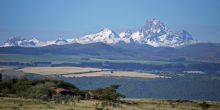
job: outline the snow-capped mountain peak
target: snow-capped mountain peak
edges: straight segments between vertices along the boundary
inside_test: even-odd
[[[109,44],[113,44],[119,42],[119,40],[120,40],[118,35],[110,29],[108,28],[102,28],[104,29],[100,29],[102,30],[98,32],[98,33],[86,35],[79,39],[78,42],[79,43],[84,43],[82,44],[88,43],[101,42]]]
[[[139,29],[141,30],[137,30],[133,33],[123,32],[118,35],[122,38],[125,38],[126,36],[126,41],[123,42],[127,42],[127,39],[131,39],[138,43],[145,44],[147,44],[155,47],[159,47],[163,46],[164,47],[174,47],[183,45],[193,43],[195,42],[192,37],[187,31],[183,30],[178,32],[174,32],[168,29],[165,25],[165,24],[158,20],[154,18],[155,19],[150,20],[146,20],[145,24]]]
[[[15,46],[18,46],[19,42],[21,42],[25,40],[25,39],[18,37],[14,37],[10,38],[5,42],[4,43],[1,47]]]
[[[151,32],[156,33],[160,33],[160,31],[164,31],[167,30],[165,25],[160,21],[155,18],[151,20],[146,20],[144,26],[142,26],[140,31],[148,33]]]
[[[109,34],[114,32],[110,29],[108,28],[103,28],[103,30],[102,28],[100,32],[105,33],[109,33]]]
[[[5,42],[4,43],[1,47],[15,46],[26,47],[38,47],[43,46],[44,43],[37,39],[38,38],[33,37],[33,38],[28,40],[24,38],[18,37],[13,37],[9,39]]]

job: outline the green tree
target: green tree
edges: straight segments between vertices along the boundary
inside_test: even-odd
[[[110,86],[105,88],[101,88],[94,90],[92,90],[90,91],[92,96],[94,99],[105,100],[117,101],[121,98],[124,98],[125,96],[117,92],[117,90],[119,87],[119,85],[112,85]]]

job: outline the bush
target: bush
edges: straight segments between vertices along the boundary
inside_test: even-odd
[[[120,98],[124,98],[125,96],[119,93],[118,94],[116,90],[118,89],[119,85],[111,85],[110,87],[102,88],[101,88],[94,90],[89,91],[91,96],[93,99],[104,100],[110,100],[115,102],[119,100]]]
[[[201,106],[202,110],[206,110],[211,106],[209,104],[204,101],[203,103],[199,104]]]
[[[55,86],[55,84],[50,82],[47,82],[43,84],[39,84],[31,87],[24,92],[23,92],[24,94],[23,95],[29,98],[34,98],[38,99],[47,100],[51,99],[54,94],[56,94],[53,87]]]

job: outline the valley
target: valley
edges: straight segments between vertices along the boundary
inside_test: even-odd
[[[199,110],[203,101],[207,102],[211,105],[210,110],[218,109],[218,103],[220,100],[220,66],[218,52],[219,44],[197,44],[192,47],[177,48],[161,47],[150,47],[146,45],[114,45],[114,46],[101,43],[95,43],[91,44],[55,45],[37,48],[23,47],[0,47],[0,72],[3,78],[9,78],[24,77],[30,80],[49,78],[60,80],[73,84],[81,90],[85,91],[108,87],[110,85],[120,85],[117,91],[127,97],[120,99],[126,101],[121,108],[109,106],[105,107],[111,110],[118,109],[127,109],[136,110],[147,109],[151,110],[158,109],[176,110],[183,109],[181,110],[188,109]],[[2,99],[10,106],[0,106],[0,108],[24,108],[28,109],[28,106],[33,106],[32,102],[26,104],[27,100],[31,101],[34,99],[24,99],[9,97],[3,97]],[[73,105],[64,104],[56,105],[52,102],[48,102],[34,101],[36,110],[40,108],[45,109],[60,109],[60,107],[67,109],[72,109]],[[73,108],[85,109],[95,109],[104,102],[98,100],[91,101],[89,100],[81,100],[80,103],[76,103]],[[10,105],[12,102],[16,102],[16,100],[21,100],[25,101],[14,106]],[[211,50],[205,48],[211,46]],[[24,104],[24,106],[19,106],[20,104]],[[133,103],[136,105],[129,105]],[[203,52],[204,54],[199,54]]]
[[[220,66],[218,63],[210,62],[182,61],[184,60],[150,59],[143,60],[127,59],[116,59],[102,58],[83,55],[82,56],[76,55],[34,55],[12,54],[1,54],[0,61],[1,68],[1,72],[4,77],[24,76],[30,79],[37,79],[41,78],[50,77],[63,80],[75,85],[81,89],[85,90],[90,89],[94,89],[107,86],[113,84],[117,84],[121,87],[117,90],[124,95],[129,98],[150,98],[171,99],[194,100],[205,100],[220,101],[220,88],[220,75],[219,70]]]

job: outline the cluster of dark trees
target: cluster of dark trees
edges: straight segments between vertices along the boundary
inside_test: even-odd
[[[118,99],[125,97],[125,96],[121,94],[116,91],[117,90],[119,86],[117,85],[112,85],[108,87],[104,88],[101,88],[93,90],[81,90],[79,89],[75,86],[62,80],[52,79],[51,78],[41,79],[29,80],[23,77],[20,77],[16,78],[4,78],[0,80],[0,96],[3,97],[8,97],[12,96],[16,97],[31,98],[44,100],[48,101],[51,100],[55,100],[69,99],[73,99],[77,97],[79,99],[93,99],[110,101],[114,101],[115,102],[120,100]]]

